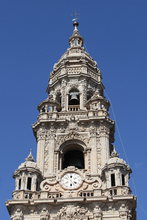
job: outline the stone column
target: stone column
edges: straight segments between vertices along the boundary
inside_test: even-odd
[[[106,179],[107,188],[111,188],[111,172],[110,171],[105,173]]]
[[[96,136],[92,136],[94,137],[91,137],[90,143],[91,149],[91,173],[93,174],[97,174],[98,171],[97,166],[97,159],[96,154],[97,156],[96,142]]]
[[[89,145],[91,149],[91,154],[90,152],[91,156],[91,173],[96,174],[98,173],[97,162],[97,131],[95,123],[92,121],[90,127],[89,132],[90,130],[90,141]]]
[[[87,84],[86,80],[82,80],[82,82],[80,83],[83,83],[79,86],[80,98],[80,109],[85,110],[85,107],[84,107],[86,100],[86,94],[87,96],[86,89],[86,82]]]
[[[65,105],[65,110],[68,111],[68,107],[69,99],[69,94],[66,94]]]
[[[31,189],[32,191],[36,191],[36,187],[37,177],[35,174],[32,178],[32,184]]]
[[[85,169],[88,170],[89,174],[91,171],[91,159],[90,155],[91,153],[91,149],[89,148],[85,151],[84,151],[85,165]]]
[[[56,173],[58,169],[59,161],[59,153],[60,152],[56,151],[54,153],[54,173]]]
[[[19,190],[19,179],[17,177],[15,180],[15,190]]]
[[[116,186],[118,186],[122,185],[121,182],[121,177],[120,170],[118,168],[115,172],[115,178]]]
[[[27,178],[25,173],[23,171],[22,176],[22,184],[21,182],[22,186],[22,190],[26,190],[27,189],[27,185],[26,181],[27,183]]]
[[[63,169],[62,168],[62,159],[63,153],[59,151],[58,154],[58,158],[59,170]]]

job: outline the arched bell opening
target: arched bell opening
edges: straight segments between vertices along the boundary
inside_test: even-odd
[[[78,150],[71,150],[69,151],[64,154],[64,158],[62,162],[62,169],[64,169],[70,166],[74,166],[79,169],[84,169],[84,161],[83,152],[82,152]]]
[[[80,107],[80,95],[78,90],[76,89],[71,89],[69,92],[68,102],[69,110],[72,111],[78,111]]]
[[[73,166],[79,169],[85,169],[85,161],[84,154],[83,150],[84,151],[83,147],[79,146],[81,145],[75,144],[70,144],[68,145],[63,148],[61,160],[61,169],[64,169],[70,166]]]

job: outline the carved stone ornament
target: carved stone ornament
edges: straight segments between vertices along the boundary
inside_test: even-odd
[[[66,220],[64,219],[68,220],[71,219],[69,220],[82,219],[86,219],[85,216],[88,210],[87,208],[77,206],[71,205],[67,205],[69,206],[64,207],[63,206],[57,214],[57,219],[61,219],[64,220],[62,219]]]
[[[76,139],[82,141],[86,144],[89,143],[89,137],[88,139],[87,134],[79,134],[79,133],[72,130],[72,131],[65,135],[61,135],[57,136],[57,145],[59,146],[64,143],[64,142],[69,140]]]
[[[87,176],[85,180],[86,183],[91,184],[92,184],[93,188],[96,189],[101,187],[102,183],[101,179],[98,177],[93,177]]]
[[[40,128],[37,132],[37,140],[45,140],[46,136],[46,130],[44,128]]]
[[[17,192],[13,193],[13,199],[17,200],[18,198],[18,200],[21,199],[22,195],[22,193],[20,192]]]
[[[58,181],[54,180],[52,181],[48,179],[45,179],[45,180],[41,182],[40,186],[41,190],[46,191],[50,191],[51,187],[52,186],[58,183],[56,182]]]
[[[129,188],[123,187],[121,191],[122,195],[128,195],[129,193]]]
[[[55,130],[56,129],[52,128],[49,130],[48,130],[44,128],[39,128],[39,130],[37,132],[37,138],[38,142],[40,140],[45,140],[54,139],[55,137]]]
[[[93,211],[94,220],[95,219],[101,220],[102,215],[101,208],[97,205],[96,205]]]
[[[106,136],[110,134],[110,130],[107,126],[103,125],[102,124],[99,128],[99,136]]]
[[[119,217],[122,219],[126,219],[125,220],[127,219],[127,212],[126,211],[122,211],[119,213]]]
[[[13,213],[15,214],[11,216],[11,220],[23,220],[24,218],[23,219],[23,214],[21,210],[19,209],[17,209],[15,213]]]
[[[74,67],[72,68],[67,68],[67,72],[70,74],[77,74],[81,72],[81,67]],[[76,52],[77,52],[77,51],[76,50]],[[77,87],[77,84],[76,85]]]
[[[43,208],[40,215],[40,220],[49,220],[49,215],[50,217],[48,210],[45,208]]]

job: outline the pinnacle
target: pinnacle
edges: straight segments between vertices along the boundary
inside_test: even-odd
[[[116,152],[115,147],[114,145],[114,148],[111,154],[111,158],[118,157],[119,157],[119,154]]]
[[[34,163],[34,159],[32,154],[32,150],[30,148],[30,152],[28,156],[25,160],[28,161],[33,161]]]

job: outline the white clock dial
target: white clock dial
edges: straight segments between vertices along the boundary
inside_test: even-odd
[[[61,179],[61,183],[63,187],[69,189],[73,189],[77,188],[81,185],[82,181],[81,176],[76,173],[72,173],[72,172],[70,173],[66,173]]]

